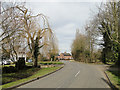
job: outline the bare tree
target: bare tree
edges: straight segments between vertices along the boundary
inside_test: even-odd
[[[2,34],[0,36],[1,41],[0,41],[2,45],[2,48],[5,52],[5,49],[9,49],[8,51],[10,52],[7,52],[11,54],[9,55],[13,57],[14,58],[15,56],[17,61],[18,58],[17,53],[20,46],[19,41],[21,39],[19,39],[21,32],[19,31],[22,26],[22,23],[20,22],[21,18],[17,16],[20,14],[19,11],[14,8],[15,6],[15,4],[11,3],[2,3],[2,5],[1,18],[2,18],[0,22],[0,26]],[[18,41],[17,44],[17,46],[15,42]],[[13,58],[12,60],[14,60]]]
[[[1,42],[4,42],[3,45],[5,42],[11,44],[12,48],[12,52],[13,52],[13,50],[17,57],[16,49],[17,50],[15,47],[16,46],[15,43],[20,40],[21,40],[22,37],[25,43],[26,41],[26,46],[24,46],[23,50],[28,47],[29,50],[32,56],[32,60],[34,61],[34,66],[36,67],[39,65],[37,64],[39,53],[40,55],[39,49],[43,47],[44,46],[49,45],[47,46],[51,45],[47,43],[46,40],[50,41],[52,39],[48,39],[52,37],[53,33],[53,32],[50,27],[48,21],[47,17],[45,15],[41,14],[36,15],[32,15],[31,11],[28,10],[25,6],[26,5],[15,5],[3,10],[2,15],[3,13],[3,18],[1,24],[1,25],[3,32],[1,35],[2,39]],[[12,44],[10,43],[11,41],[12,43]],[[48,34],[45,33],[50,33]]]
[[[96,15],[94,17],[92,21],[92,25],[89,27],[92,28],[90,27],[94,28],[94,27],[96,28],[91,31],[93,32],[93,30],[94,30],[103,36],[103,39],[104,43],[102,44],[104,48],[103,49],[103,58],[104,56],[103,60],[105,60],[102,62],[106,63],[106,59],[108,56],[108,59],[111,55],[113,56],[114,54],[114,60],[117,56],[118,57],[118,53],[117,55],[119,48],[120,45],[119,40],[119,24],[118,26],[119,22],[118,23],[119,19],[119,7],[118,9],[119,3],[116,1],[112,2],[114,1],[110,2],[108,2],[101,4],[101,6],[99,8],[99,13]],[[117,62],[118,60],[119,62],[119,58],[116,58],[118,59]]]
[[[103,32],[106,32],[110,40],[115,42],[119,44],[120,44],[118,41],[118,2],[114,1],[115,2],[107,2],[106,4],[102,5],[103,6],[99,8],[98,19],[99,23],[104,26],[104,29],[100,30]]]
[[[75,60],[84,62],[88,62],[89,54],[90,56],[89,49],[89,44],[87,43],[89,43],[87,39],[88,39],[86,36],[86,35],[79,33],[79,29],[77,30],[76,31],[76,36],[71,46],[71,51],[72,55]]]

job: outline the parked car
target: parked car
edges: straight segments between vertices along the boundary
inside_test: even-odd
[[[12,63],[9,61],[3,61],[2,64],[5,65],[10,65]]]
[[[32,61],[32,59],[29,59],[28,62],[31,63]]]
[[[2,61],[2,65],[9,65],[13,62],[9,59],[8,60],[4,60]]]

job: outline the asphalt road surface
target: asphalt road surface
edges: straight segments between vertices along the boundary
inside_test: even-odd
[[[110,88],[108,84],[107,85],[107,80],[104,74],[100,68],[98,66],[100,65],[93,65],[81,63],[69,61],[63,61],[66,65],[60,70],[52,74],[40,79],[24,85],[17,88]]]

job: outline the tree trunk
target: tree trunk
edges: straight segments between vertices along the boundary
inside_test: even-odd
[[[35,57],[34,67],[37,67],[38,65],[37,61],[39,60],[36,58]]]
[[[38,66],[37,61],[38,61],[37,58],[35,58],[34,54],[32,57],[33,62],[33,66],[36,67]]]
[[[102,57],[102,61],[105,65],[106,63],[106,55],[105,48],[103,48],[103,50],[102,55],[103,53]]]

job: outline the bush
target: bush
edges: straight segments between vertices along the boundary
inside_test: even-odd
[[[43,65],[47,65],[47,63],[42,63]]]
[[[2,73],[13,73],[18,71],[18,69],[17,68],[13,66],[8,66],[10,67],[3,67],[2,69]]]
[[[31,57],[27,57],[26,60],[27,63],[28,61],[30,58]]]
[[[27,69],[34,67],[32,66],[26,66]]]
[[[41,69],[39,68],[35,68],[31,66],[28,66],[22,70],[17,71],[19,72],[13,73],[3,73],[2,76],[2,85],[7,83],[15,81],[21,79],[26,78],[32,75],[38,71],[39,70]],[[7,68],[9,68],[8,66]],[[5,66],[5,68],[6,68],[6,67]],[[14,68],[15,68],[15,67],[14,66]],[[10,71],[11,71],[11,70],[10,69]]]
[[[38,64],[38,68],[41,68],[40,64],[39,66]]]
[[[16,65],[15,65],[18,70],[21,70],[25,68],[25,59],[23,58],[19,58],[19,59],[16,63]]]

